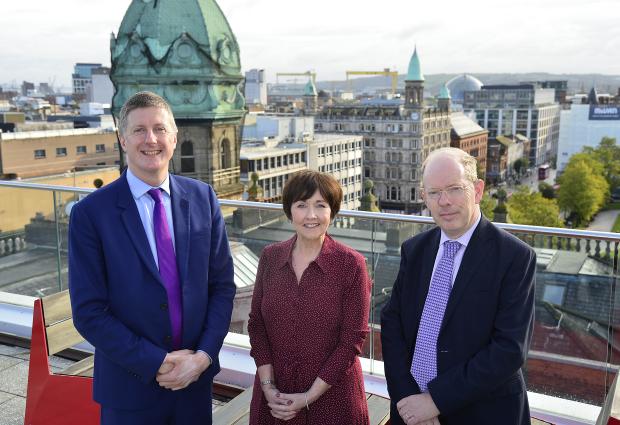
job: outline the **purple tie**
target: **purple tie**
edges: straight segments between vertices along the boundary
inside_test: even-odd
[[[160,189],[152,189],[147,192],[155,200],[154,211],[154,229],[160,274],[166,290],[168,298],[168,307],[172,328],[172,335],[173,349],[177,350],[181,348],[182,340],[182,303],[181,288],[175,254],[166,214],[165,208],[162,201],[162,194]]]
[[[433,275],[426,299],[416,340],[411,369],[411,373],[422,392],[427,392],[428,383],[437,376],[437,341],[446,307],[452,287],[452,281],[454,258],[462,245],[458,242],[452,241],[445,241],[443,254]]]

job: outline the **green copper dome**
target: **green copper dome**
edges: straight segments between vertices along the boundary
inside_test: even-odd
[[[407,74],[406,81],[424,81],[424,77],[422,73],[421,68],[420,61],[417,52],[417,47],[416,47],[412,56],[410,60]]]
[[[317,96],[317,90],[311,78],[305,86],[304,91],[304,96]]]
[[[240,53],[237,41],[224,15],[215,0],[133,0],[124,17],[117,36],[112,35],[111,42],[112,69],[111,75],[116,91],[113,101],[113,110],[116,115],[128,97],[139,90],[150,90],[163,96],[171,105],[176,118],[241,118],[245,103],[238,87],[243,78],[240,72]]]
[[[450,99],[451,97],[449,89],[447,88],[446,84],[443,84],[440,90],[438,98],[441,99]]]

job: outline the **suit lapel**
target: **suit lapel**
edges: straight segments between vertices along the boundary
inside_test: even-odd
[[[442,329],[445,327],[459,302],[466,290],[476,272],[479,271],[480,263],[486,258],[490,258],[486,251],[492,248],[492,244],[487,243],[489,236],[487,228],[490,224],[483,216],[478,226],[472,235],[465,252],[458,271],[446,308],[442,324]]]
[[[186,192],[175,176],[170,175],[171,197],[171,201],[175,239],[175,248],[181,283],[183,285],[187,278],[190,243],[190,203]]]
[[[135,248],[141,259],[153,276],[163,285],[159,271],[154,260],[148,240],[134,200],[128,185],[125,173],[121,178],[123,179],[118,195],[117,206],[122,210],[121,215],[122,221],[129,236]]]

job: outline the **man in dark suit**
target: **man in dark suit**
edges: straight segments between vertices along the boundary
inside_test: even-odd
[[[222,215],[213,189],[205,183],[168,174],[168,165],[176,145],[176,128],[170,107],[161,97],[149,92],[140,92],[131,97],[122,108],[119,121],[120,143],[126,155],[128,169],[119,179],[89,195],[74,206],[71,214],[69,234],[69,283],[74,323],[78,331],[95,347],[94,398],[101,406],[101,423],[118,425],[211,424],[211,389],[213,377],[219,371],[218,354],[229,326],[235,289],[233,265]]]
[[[391,297],[382,312],[382,345],[386,379],[391,400],[391,424],[468,424],[483,425],[530,424],[526,389],[521,368],[525,361],[533,324],[535,255],[532,249],[518,239],[493,225],[481,215],[479,205],[485,184],[477,178],[475,158],[456,148],[443,148],[430,153],[423,166],[423,198],[438,227],[417,235],[404,242],[401,248],[401,264]]]

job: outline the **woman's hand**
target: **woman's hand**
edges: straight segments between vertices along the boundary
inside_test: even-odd
[[[281,402],[277,404],[269,404],[272,416],[282,420],[289,420],[295,417],[302,409],[306,409],[306,393],[300,393],[290,394],[280,393],[278,399]]]

